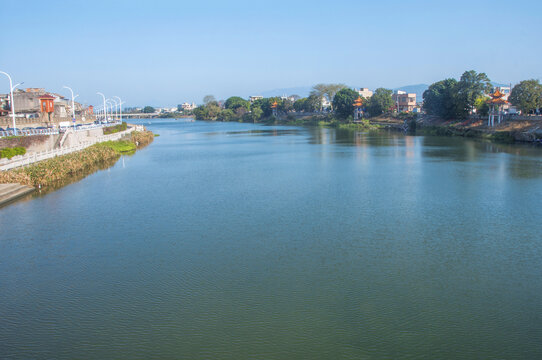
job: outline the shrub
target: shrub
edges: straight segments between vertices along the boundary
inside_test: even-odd
[[[4,148],[0,150],[0,158],[6,158],[10,159],[14,156],[27,154],[26,153],[26,148],[22,147],[14,147],[12,148]]]
[[[123,121],[122,124],[117,125],[104,128],[103,131],[104,135],[111,134],[126,130],[127,128],[127,123]]]

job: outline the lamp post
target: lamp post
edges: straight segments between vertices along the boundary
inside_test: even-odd
[[[66,86],[63,86],[63,88],[66,88],[70,90],[72,97],[71,101],[72,103],[72,120],[74,129],[75,131],[75,112],[74,99],[80,95],[75,95],[75,97],[73,91],[70,87]]]
[[[117,106],[119,105],[116,100],[115,100],[111,98],[110,100],[109,98],[110,101],[114,103],[115,107],[115,118],[116,118],[115,120],[119,119],[118,118]]]
[[[114,117],[113,116],[113,104],[110,99],[107,99],[106,102],[107,106],[108,104],[110,108],[110,116]]]
[[[106,104],[106,100],[105,96],[101,92],[97,92],[97,94],[102,96],[103,100],[104,112],[104,118],[106,122],[107,120],[107,113]]]
[[[1,71],[0,72],[1,73],[7,76],[9,80],[10,86],[11,105],[12,119],[13,123],[14,135],[17,135],[17,132],[15,118],[15,109],[14,102],[13,89],[17,86],[21,84],[14,85],[16,86],[12,86],[12,81],[11,77],[8,73]]]
[[[122,122],[122,101],[120,97],[116,96],[113,96],[119,100],[120,117],[120,121]]]

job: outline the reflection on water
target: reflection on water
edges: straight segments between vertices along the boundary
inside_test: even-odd
[[[0,358],[102,359],[106,358],[265,359],[397,359],[401,358],[442,359],[542,359],[542,276],[541,149],[454,138],[404,136],[393,132],[368,133],[327,129],[153,119],[149,128],[161,135],[149,146],[108,168],[32,201],[16,203],[0,211]]]
[[[70,177],[57,182],[50,185],[44,188],[37,189],[31,196],[38,197],[43,196],[49,193],[57,190],[63,187],[73,183],[77,182],[98,171],[107,169],[114,165],[118,160],[118,158],[100,162],[92,165],[86,168],[85,171],[76,174]],[[121,157],[134,155],[136,151],[129,153],[124,153]]]

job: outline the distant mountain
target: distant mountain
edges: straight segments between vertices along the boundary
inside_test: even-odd
[[[312,89],[312,86],[308,86],[304,87],[300,87],[282,88],[255,93],[250,95],[260,95],[264,97],[270,97],[286,95],[298,95],[301,97],[308,97]],[[404,91],[410,93],[416,93],[418,101],[421,101],[423,93],[430,85],[424,84],[417,84],[415,85],[408,85],[393,89],[395,91],[399,90]],[[357,89],[358,87],[354,87]]]
[[[250,94],[253,95],[260,95],[264,97],[272,97],[285,95],[289,96],[290,95],[298,95],[301,97],[308,97],[311,90],[313,88],[309,86],[306,87],[299,87],[283,88],[265,91],[258,93]]]
[[[491,82],[491,85],[494,87],[509,87],[510,85],[511,84],[506,84],[494,82]]]
[[[421,102],[423,99],[423,92],[428,89],[429,85],[425,84],[417,84],[415,85],[408,85],[401,87],[393,89],[395,91],[404,91],[408,93],[415,93],[417,102]]]

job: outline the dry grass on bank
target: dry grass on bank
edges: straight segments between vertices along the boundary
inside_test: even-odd
[[[87,170],[94,166],[95,164],[115,159],[119,157],[119,153],[112,149],[112,148],[94,145],[84,150],[42,161],[23,168],[0,172],[0,183],[18,183],[38,187],[45,187]]]

